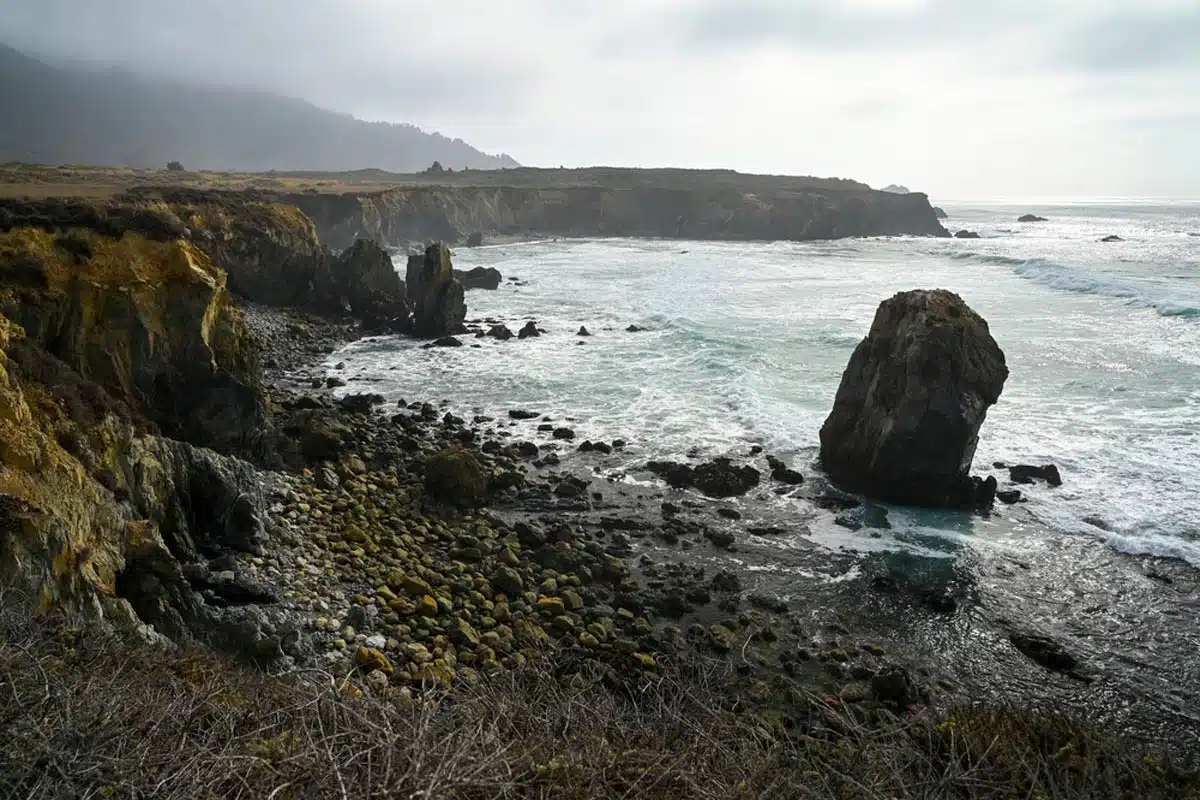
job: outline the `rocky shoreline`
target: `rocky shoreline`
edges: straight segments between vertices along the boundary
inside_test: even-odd
[[[627,481],[604,466],[622,442],[577,442],[569,421],[512,408],[505,419],[471,415],[445,401],[351,393],[328,361],[340,347],[364,335],[418,335],[434,341],[503,325],[498,319],[469,321],[447,248],[436,244],[411,259],[403,282],[380,247],[364,241],[336,255],[319,242],[313,223],[295,208],[253,196],[193,193],[132,197],[104,206],[84,202],[4,203],[0,214],[0,579],[37,608],[136,636],[155,647],[210,646],[275,670],[317,669],[338,678],[341,693],[400,703],[544,663],[586,663],[619,689],[680,669],[722,669],[730,675],[729,700],[778,729],[831,736],[844,725],[886,726],[980,696],[894,636],[895,613],[944,613],[953,599],[881,584],[875,600],[851,600],[861,583],[850,579],[781,587],[745,567],[769,552],[755,543],[781,529],[748,520],[726,499],[754,491],[797,493],[852,526],[877,525],[875,509],[762,452],[697,464],[646,465],[669,486]],[[1010,638],[1027,672],[1050,669],[1073,681],[1083,675],[1056,642],[1025,636]],[[852,576],[853,558],[796,552],[792,566]]]
[[[235,571],[231,583],[265,581],[280,589],[280,605],[303,621],[285,653],[299,661],[345,671],[370,654],[401,688],[473,678],[479,671],[521,666],[546,644],[625,670],[654,670],[660,659],[730,658],[751,681],[804,680],[798,685],[855,703],[898,708],[929,700],[939,690],[933,676],[917,677],[889,659],[882,645],[844,629],[833,634],[805,622],[776,597],[748,596],[736,571],[709,571],[699,564],[663,562],[647,555],[633,562],[632,539],[646,536],[691,547],[731,547],[721,533],[664,504],[661,518],[653,520],[621,500],[571,472],[554,469],[577,445],[547,430],[545,442],[511,441],[507,420],[464,420],[427,402],[385,407],[364,395],[334,395],[316,358],[290,374],[290,386],[306,387],[303,393],[278,389],[280,406],[304,417],[309,431],[337,427],[343,446],[336,458],[298,476],[282,476],[270,513],[290,560],[250,560]],[[429,483],[428,462],[449,451],[480,467],[469,479],[450,471],[445,485]],[[324,343],[311,348],[318,357],[343,337],[327,328]],[[470,504],[490,493],[490,511],[455,509]],[[495,603],[488,596],[499,588],[508,602]]]

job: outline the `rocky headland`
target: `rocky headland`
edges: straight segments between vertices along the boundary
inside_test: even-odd
[[[370,238],[397,249],[433,240],[476,245],[495,237],[652,237],[709,240],[808,240],[863,236],[906,235],[947,236],[925,194],[894,194],[851,181],[743,176],[736,173],[676,170],[587,170],[557,171],[513,170],[497,178],[478,173],[461,176],[447,185],[408,185],[342,192],[282,194],[278,198],[303,210],[314,221],[321,239],[334,248],[346,247],[357,238]]]
[[[793,793],[823,774],[830,797],[870,789],[895,794],[916,781],[970,782],[981,768],[1000,787],[1045,785],[1044,770],[1082,797],[1105,781],[1186,796],[1191,780],[1164,761],[1127,757],[1120,777],[1096,767],[1097,759],[1124,757],[1120,743],[1073,722],[963,705],[954,677],[925,667],[887,641],[887,621],[850,628],[822,598],[754,592],[734,565],[715,569],[707,554],[754,549],[725,525],[741,515],[730,505],[714,519],[693,492],[718,502],[758,490],[804,493],[832,513],[859,512],[846,524],[878,524],[870,505],[759,451],[766,468],[724,458],[694,465],[647,464],[676,493],[661,499],[598,483],[593,468],[624,442],[576,442],[570,423],[514,408],[507,419],[465,418],[429,397],[387,403],[377,394],[342,394],[320,362],[349,339],[379,333],[441,340],[470,330],[486,336],[485,322],[469,320],[448,247],[435,243],[409,258],[403,281],[375,239],[389,244],[524,227],[531,218],[561,234],[786,238],[940,231],[924,196],[872,194],[853,186],[765,203],[731,192],[729,202],[747,215],[726,217],[692,195],[481,190],[313,198],[311,207],[258,193],[139,190],[111,200],[0,201],[0,571],[4,608],[60,621],[52,637],[11,649],[0,643],[0,668],[38,683],[26,706],[70,733],[79,717],[66,714],[91,629],[137,643],[135,663],[165,663],[187,693],[213,650],[287,674],[286,686],[311,685],[323,709],[361,709],[363,730],[399,749],[412,745],[388,734],[406,719],[437,719],[442,696],[461,715],[489,696],[560,697],[558,691],[586,691],[592,708],[655,700],[665,719],[699,720],[653,742],[644,723],[622,723],[623,750],[572,738],[590,722],[559,723],[571,745],[507,741],[478,756],[479,778],[433,796],[490,796],[502,771],[522,792],[696,796],[696,780],[723,796]],[[943,505],[972,505],[978,487],[962,483],[980,421],[1005,380],[1004,360],[982,321],[951,294],[918,293],[889,300],[849,369],[831,419],[827,470],[850,489]],[[407,787],[413,772],[381,775],[335,759],[330,738],[312,752],[281,721],[308,704],[298,701],[254,729],[273,733],[241,741],[201,795],[229,782],[316,781],[335,796]],[[655,753],[718,723],[739,756],[736,775],[664,766]],[[0,766],[33,782],[46,737],[22,721]],[[952,437],[917,463],[906,453],[863,473],[854,463],[931,432]],[[1056,644],[1025,635],[1013,644],[1040,668],[1074,674],[1076,663]],[[97,778],[76,759],[58,767],[66,795],[94,785],[134,786],[140,771]],[[908,430],[907,409],[883,384],[933,409]],[[897,360],[934,381],[912,386],[889,372]],[[517,688],[528,674],[539,675],[536,693]],[[712,695],[702,714],[681,704]],[[895,757],[931,768],[884,767]],[[1049,467],[1013,478],[1049,480]],[[1018,755],[994,754],[998,735]],[[157,784],[183,787],[177,770]]]

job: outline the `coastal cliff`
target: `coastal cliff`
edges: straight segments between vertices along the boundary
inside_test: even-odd
[[[262,543],[261,490],[250,465],[196,445],[234,451],[247,448],[270,428],[268,404],[257,362],[256,347],[227,289],[225,275],[202,250],[184,240],[146,234],[167,231],[151,216],[118,233],[106,215],[71,216],[59,205],[56,226],[53,214],[9,214],[0,241],[0,533],[0,584],[34,600],[41,609],[60,609],[108,620],[123,628],[141,628],[146,634],[225,641],[244,612],[207,608],[185,578],[183,564],[224,550],[253,551]],[[254,631],[238,648],[253,648]]]
[[[852,184],[846,187],[786,189],[768,186],[751,192],[732,184],[702,184],[695,186],[620,186],[419,186],[334,194],[310,193],[279,195],[279,200],[300,208],[314,223],[321,242],[336,250],[350,246],[356,238],[371,238],[391,248],[429,241],[465,242],[470,235],[593,237],[645,237],[705,240],[814,240],[861,236],[900,235],[948,236],[924,194],[895,195]]]
[[[257,579],[218,579],[241,554],[259,553],[268,534],[263,469],[302,468],[337,451],[344,427],[311,408],[290,415],[263,381],[263,340],[248,326],[246,300],[267,308],[314,312],[381,330],[436,336],[459,329],[465,312],[461,286],[453,276],[448,250],[431,248],[436,275],[425,276],[407,305],[406,288],[386,252],[367,240],[336,255],[318,242],[313,223],[298,209],[247,194],[186,192],[131,192],[105,204],[79,200],[0,201],[0,585],[15,589],[42,608],[81,613],[177,640],[197,638],[255,658],[280,655],[279,637],[264,634],[260,606],[274,602],[275,594]]]

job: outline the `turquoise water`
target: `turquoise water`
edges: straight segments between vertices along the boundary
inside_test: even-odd
[[[814,243],[709,243],[654,240],[572,240],[458,250],[456,267],[496,266],[507,278],[500,290],[468,292],[469,320],[495,316],[514,328],[533,318],[549,333],[527,341],[478,339],[479,348],[425,350],[394,338],[361,341],[342,354],[353,391],[368,388],[394,397],[445,398],[461,410],[495,414],[519,406],[574,420],[581,437],[630,440],[627,460],[738,452],[757,442],[789,458],[803,471],[811,471],[820,430],[849,354],[868,329],[879,301],[900,290],[939,287],[955,290],[987,320],[1008,361],[1011,377],[982,429],[975,471],[988,474],[993,461],[1056,462],[1066,481],[1061,489],[1031,488],[1028,503],[991,520],[902,509],[891,510],[892,532],[854,547],[938,552],[961,543],[1020,550],[1047,533],[1091,538],[1126,553],[1164,555],[1200,566],[1200,255],[1200,205],[946,206],[948,228],[977,230],[982,240],[875,239]],[[849,534],[797,500],[779,500],[808,522],[810,539],[832,546],[845,545]],[[1051,219],[1043,223],[1016,223],[1028,211]],[[586,340],[574,335],[581,324],[595,334]],[[624,331],[632,323],[649,329],[638,334]],[[1109,233],[1125,242],[1099,243]]]

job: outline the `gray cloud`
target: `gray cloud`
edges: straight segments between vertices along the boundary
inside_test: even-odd
[[[671,9],[663,23],[675,32],[675,40],[685,47],[713,47],[739,49],[750,45],[773,44],[823,51],[871,51],[902,52],[933,46],[966,46],[999,33],[1030,24],[1027,13],[1039,7],[1044,15],[1046,6],[1026,0],[1014,0],[1005,4],[951,0],[916,0],[912,2],[834,3],[823,0],[701,0]]]
[[[1200,168],[1187,143],[1200,63],[1200,7],[1193,0],[507,0],[21,0],[0,0],[0,41],[51,59],[79,59],[202,83],[262,87],[366,118],[411,122],[533,164],[718,166],[860,178],[879,185],[898,181],[942,195],[1184,193],[1200,185]],[[1130,149],[1132,129],[1159,131],[1163,143],[1153,157]],[[1174,164],[1173,169],[1105,169],[1116,158]]]
[[[1116,71],[1200,68],[1200,4],[1192,3],[1175,8],[1109,15],[1104,18],[1085,22],[1076,29],[1057,54],[1063,64],[1089,71]]]

